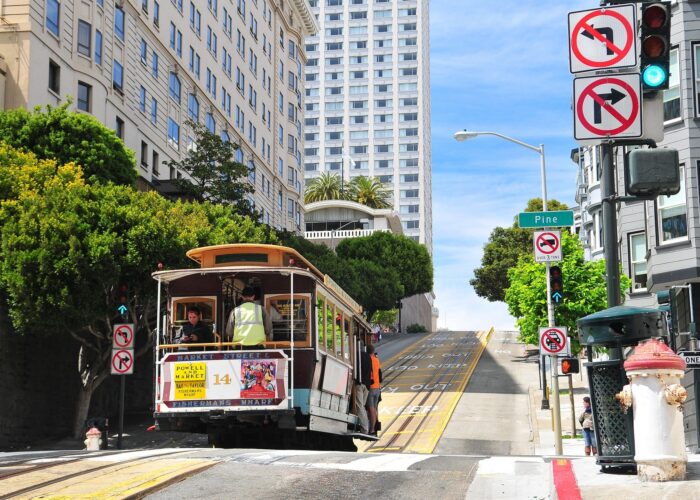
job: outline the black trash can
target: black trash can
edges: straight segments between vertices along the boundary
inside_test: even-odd
[[[101,440],[100,449],[108,449],[108,439],[109,419],[105,417],[92,417],[87,419],[85,423],[86,427],[86,431],[93,427],[97,428],[101,433]]]
[[[611,467],[627,467],[634,466],[634,436],[633,417],[631,407],[625,414],[615,396],[628,382],[623,365],[627,348],[637,345],[640,341],[664,335],[664,316],[660,310],[625,306],[616,306],[582,318],[577,321],[580,344],[586,348],[588,362],[584,364],[588,375],[596,441],[598,453],[597,462],[604,469]],[[595,348],[608,348],[609,359],[604,361],[593,361],[593,352]]]

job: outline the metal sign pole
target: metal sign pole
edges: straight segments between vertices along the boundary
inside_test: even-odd
[[[125,375],[120,375],[120,392],[119,415],[119,425],[117,447],[118,449],[122,449],[122,440],[124,421],[125,392]]]

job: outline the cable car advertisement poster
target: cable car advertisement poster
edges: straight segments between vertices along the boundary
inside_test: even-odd
[[[235,411],[243,411],[248,408],[253,409],[272,409],[287,408],[287,357],[282,351],[266,350],[266,351],[170,353],[164,357],[160,390],[160,403],[172,411],[190,412],[197,409],[221,409]]]

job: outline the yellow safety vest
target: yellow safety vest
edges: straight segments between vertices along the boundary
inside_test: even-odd
[[[251,302],[245,302],[234,309],[234,333],[233,342],[239,343],[245,346],[251,346],[263,344],[266,340],[263,318],[263,311],[261,306]]]

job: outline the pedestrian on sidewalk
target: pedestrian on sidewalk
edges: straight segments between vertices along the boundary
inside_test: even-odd
[[[579,422],[582,426],[586,456],[591,456],[591,450],[593,455],[597,455],[597,451],[593,421],[593,415],[591,405],[590,397],[587,396],[583,398],[584,410],[579,417]]]

